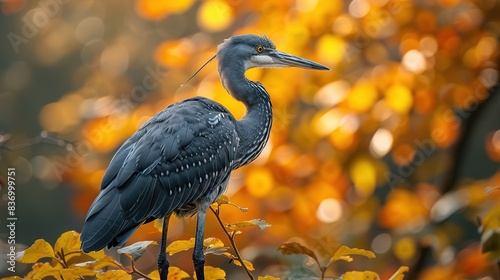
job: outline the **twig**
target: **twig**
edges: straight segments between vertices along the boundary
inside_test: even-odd
[[[150,280],[152,280],[152,278],[151,278],[147,275],[140,271],[136,269],[135,265],[135,261],[133,260],[132,259],[131,265],[132,269],[132,273],[135,273],[144,278]]]
[[[224,232],[228,238],[230,243],[234,250],[238,261],[239,261],[244,269],[251,280],[254,280],[254,277],[246,266],[241,257],[234,241],[234,234],[232,235],[228,232],[226,228],[219,215],[219,206],[216,211],[210,206],[211,211],[214,213],[218,221]]]

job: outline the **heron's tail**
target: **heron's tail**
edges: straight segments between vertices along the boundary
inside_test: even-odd
[[[95,200],[91,206],[80,236],[81,240],[81,248],[84,252],[97,251],[102,249],[107,246],[109,248],[113,246],[122,246],[140,224],[134,225],[130,227],[126,221],[123,211],[121,209],[116,188],[108,188],[110,189],[103,190]],[[129,228],[123,228],[129,226]]]

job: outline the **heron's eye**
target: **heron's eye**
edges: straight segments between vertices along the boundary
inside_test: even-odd
[[[258,53],[262,53],[264,51],[264,47],[262,45],[258,45],[260,46],[257,46],[256,50]]]

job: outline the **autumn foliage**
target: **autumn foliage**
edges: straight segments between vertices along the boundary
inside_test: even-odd
[[[6,120],[15,120],[11,133],[0,130],[0,155],[25,171],[18,179],[25,184],[26,193],[41,189],[50,193],[70,189],[69,205],[80,225],[99,190],[100,182],[115,150],[142,124],[167,105],[189,97],[205,96],[223,104],[238,118],[245,114],[245,107],[228,95],[220,83],[215,62],[210,63],[188,83],[183,83],[216,52],[217,45],[230,36],[243,33],[266,34],[280,50],[313,60],[332,68],[327,73],[300,69],[250,69],[245,76],[261,82],[271,95],[274,117],[270,140],[258,160],[233,173],[227,194],[233,203],[250,209],[246,214],[236,208],[208,217],[206,251],[214,253],[207,263],[230,280],[247,274],[235,252],[241,252],[241,260],[252,264],[254,274],[282,278],[292,275],[313,276],[360,277],[389,279],[408,268],[406,279],[455,279],[496,278],[500,253],[500,191],[500,147],[498,67],[500,28],[500,3],[490,0],[438,0],[434,1],[366,0],[339,1],[323,0],[230,1],[220,0],[144,0],[112,1],[59,1],[58,9],[28,42],[17,45],[19,62],[0,69],[6,93],[0,93],[0,111]],[[26,243],[44,247],[41,260],[25,251],[26,257],[34,265],[30,273],[91,273],[116,273],[128,277],[134,273],[134,265],[121,263],[102,252],[92,255],[78,253],[77,233],[65,233],[59,238],[70,240],[53,244],[33,240],[55,234],[51,227],[45,226],[35,231],[41,235]],[[0,2],[1,12],[7,23],[1,27],[21,35],[25,20],[41,9],[39,1],[12,0]],[[187,250],[194,232],[192,221],[172,219],[169,240]],[[128,244],[161,238],[152,222],[139,228]],[[25,111],[10,108],[12,101],[43,100],[27,107],[37,116],[30,122]],[[45,197],[26,197],[24,207],[41,204],[37,211],[42,212]],[[179,265],[179,276],[192,275],[190,266]],[[190,255],[179,252],[172,257],[189,264]],[[146,253],[158,247],[151,243],[140,260],[156,261]],[[350,248],[345,257],[333,258],[342,246]],[[257,230],[261,220],[273,226]],[[146,276],[154,270],[137,266]],[[43,226],[55,222],[49,216]],[[22,130],[31,123],[31,131]],[[13,56],[10,49],[5,61]],[[90,262],[84,267],[74,265]],[[232,239],[239,249],[233,249]]]
[[[32,269],[25,277],[13,276],[3,280],[29,279],[43,279],[49,276],[59,280],[70,279],[79,279],[86,276],[94,276],[98,279],[131,279],[134,275],[147,279],[159,279],[158,270],[146,274],[138,270],[135,263],[144,253],[149,245],[157,245],[156,241],[140,241],[117,250],[118,253],[127,257],[131,264],[126,266],[117,261],[113,257],[106,255],[104,249],[96,252],[85,253],[80,250],[81,244],[79,232],[67,231],[60,236],[53,247],[43,239],[36,240],[33,245],[24,251],[18,253],[16,258],[18,262],[32,264]],[[241,230],[248,227],[257,226],[262,229],[271,226],[262,220],[252,220],[228,224],[220,221],[220,205],[232,205],[244,211],[245,209],[229,202],[227,196],[223,195],[218,201],[211,206],[211,210],[216,215],[229,239],[236,256],[230,253],[228,249],[220,239],[212,237],[206,238],[203,243],[205,255],[213,254],[227,258],[235,265],[245,268],[250,279],[254,279],[251,271],[255,270],[252,263],[241,258],[234,241],[236,235],[242,234]],[[332,263],[340,260],[350,262],[354,261],[352,256],[358,255],[370,258],[376,258],[373,252],[361,249],[353,249],[343,246],[337,249],[326,265],[321,264],[316,254],[310,249],[296,242],[282,244],[278,249],[283,255],[301,254],[310,258],[307,266],[317,265],[319,269],[320,279],[325,279],[325,274],[328,268]],[[169,244],[166,251],[170,256],[194,248],[195,238],[187,240],[178,240]],[[359,280],[374,279],[380,279],[377,273],[370,271],[351,271],[341,275],[342,279]],[[205,265],[205,278],[209,280],[226,279],[226,272],[220,268]],[[168,280],[190,278],[189,274],[175,266],[169,266]],[[404,278],[404,273],[408,271],[408,267],[401,267],[391,278],[391,280],[400,280]],[[258,277],[259,280],[280,280],[276,277],[268,275]],[[298,277],[291,273],[290,277]],[[310,277],[317,277],[313,273]],[[42,263],[41,260],[50,260]]]

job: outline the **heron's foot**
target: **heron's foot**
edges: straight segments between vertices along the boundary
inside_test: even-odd
[[[160,253],[158,257],[158,273],[159,271],[160,280],[167,280],[168,273],[169,267],[169,263],[166,257],[166,254],[164,253]]]

